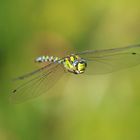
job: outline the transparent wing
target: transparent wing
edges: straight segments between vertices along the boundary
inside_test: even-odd
[[[22,82],[15,90],[13,90],[12,94],[10,96],[10,100],[15,103],[22,102],[36,97],[42,94],[47,92],[48,90],[49,89],[60,79],[64,72],[63,68],[61,64],[50,64],[46,66],[33,72],[25,75],[18,78],[17,77],[17,81]],[[21,79],[23,80],[20,80]]]
[[[131,45],[133,46],[129,46],[121,48],[109,49],[103,50],[87,51],[79,53],[77,54],[87,61],[87,68],[85,73],[88,74],[103,74],[112,72],[127,68],[140,64],[140,45]]]

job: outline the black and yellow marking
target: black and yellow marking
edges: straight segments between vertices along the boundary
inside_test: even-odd
[[[84,73],[85,70],[87,65],[85,61],[86,60],[81,59],[78,55],[72,55],[70,56],[65,58],[64,61],[64,67],[70,72],[74,73],[75,74],[79,74]]]
[[[48,56],[41,56],[36,59],[36,62],[47,62],[56,63],[63,64],[67,71],[68,70],[70,72],[77,74],[83,73],[85,70],[87,64],[86,64],[85,60],[81,59],[78,55],[73,55],[73,54],[69,56],[68,56],[63,59],[58,58],[60,57]]]
[[[39,57],[34,61],[39,62],[57,62],[61,59],[59,57],[49,56],[41,56]]]

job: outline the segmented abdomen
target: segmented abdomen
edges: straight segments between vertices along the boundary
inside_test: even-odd
[[[35,59],[37,60],[34,61],[38,62],[42,62],[40,63],[45,62],[58,62],[59,63],[60,58],[59,57],[49,56],[41,56]]]

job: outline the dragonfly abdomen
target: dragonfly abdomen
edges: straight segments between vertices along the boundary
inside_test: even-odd
[[[40,62],[38,63],[47,62],[55,62],[53,63],[58,62],[59,63],[60,58],[59,57],[51,56],[41,56],[37,58],[36,58],[35,62]]]

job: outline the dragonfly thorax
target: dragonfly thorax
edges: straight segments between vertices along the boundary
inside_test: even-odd
[[[76,74],[80,74],[84,73],[87,66],[87,64],[85,60],[81,58],[77,55],[72,55],[70,56],[69,56],[64,59],[64,63],[63,63],[65,68],[70,72]]]

